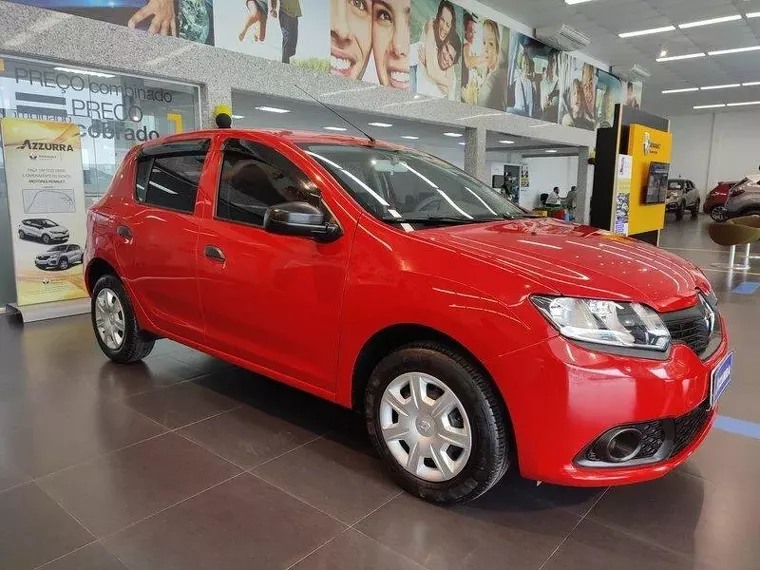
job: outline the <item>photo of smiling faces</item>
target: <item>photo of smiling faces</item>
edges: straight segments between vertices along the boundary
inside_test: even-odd
[[[595,130],[596,69],[589,64],[584,63],[571,56],[566,56],[564,67],[562,95],[560,101],[560,110],[561,124],[591,130]]]
[[[619,102],[622,96],[622,91],[621,80],[614,76],[602,70],[597,69],[596,106],[595,118],[596,122],[596,128],[608,128],[612,126],[614,122],[614,110],[615,104]]]
[[[464,39],[462,62],[462,101],[468,103],[503,111],[507,106],[507,65],[509,45],[509,30],[490,19],[480,19],[473,13],[465,12],[463,17],[464,23]]]
[[[461,8],[453,4],[448,0],[414,0],[412,4],[411,25],[411,38],[417,41],[410,46],[410,76],[412,83],[412,90],[416,93],[433,97],[460,100],[462,66],[461,61],[463,49],[462,39],[463,29],[463,13]]]
[[[510,46],[509,89],[508,95],[510,112],[555,123],[558,122],[560,91],[560,52],[522,34],[513,33]]]
[[[411,0],[373,0],[372,5],[372,54],[364,77],[365,81],[408,91],[410,85],[409,68]]]

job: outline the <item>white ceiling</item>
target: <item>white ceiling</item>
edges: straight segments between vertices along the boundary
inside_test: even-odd
[[[748,19],[625,39],[618,38],[618,33],[678,24],[712,18],[760,11],[760,0],[593,0],[582,4],[568,5],[562,0],[480,0],[486,4],[533,28],[565,23],[591,37],[592,43],[583,51],[588,55],[613,65],[630,66],[636,62],[650,71],[653,76],[644,84],[643,109],[654,113],[669,116],[710,112],[715,110],[695,111],[692,106],[699,105],[760,100],[760,86],[664,95],[661,90],[722,84],[760,81],[760,51],[659,63],[655,61],[662,46],[668,50],[668,56],[760,45],[760,18]],[[730,108],[739,111],[747,107]]]

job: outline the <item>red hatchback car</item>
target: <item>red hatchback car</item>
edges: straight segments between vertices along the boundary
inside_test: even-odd
[[[528,215],[487,186],[440,159],[396,145],[341,136],[280,131],[217,130],[188,133],[146,143],[129,152],[106,195],[89,211],[86,269],[96,339],[107,356],[120,363],[134,362],[149,354],[156,338],[166,337],[365,414],[370,437],[401,487],[434,502],[468,501],[489,490],[513,464],[527,478],[567,485],[593,486],[639,482],[659,477],[685,461],[705,437],[715,417],[715,402],[730,379],[731,353],[711,285],[696,266],[657,248],[592,228]]]
[[[739,182],[737,180],[732,182],[720,182],[706,195],[703,209],[704,213],[710,215],[715,221],[724,221],[725,218],[724,207],[728,197],[729,190]]]

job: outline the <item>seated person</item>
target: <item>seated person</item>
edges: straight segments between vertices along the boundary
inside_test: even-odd
[[[552,191],[548,196],[545,202],[546,206],[552,207],[561,206],[561,199],[559,195],[559,187],[555,186]]]

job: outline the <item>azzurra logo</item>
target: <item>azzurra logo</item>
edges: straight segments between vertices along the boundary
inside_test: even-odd
[[[21,150],[25,149],[39,151],[74,151],[73,145],[69,144],[41,142],[32,141],[27,138],[17,149]]]

